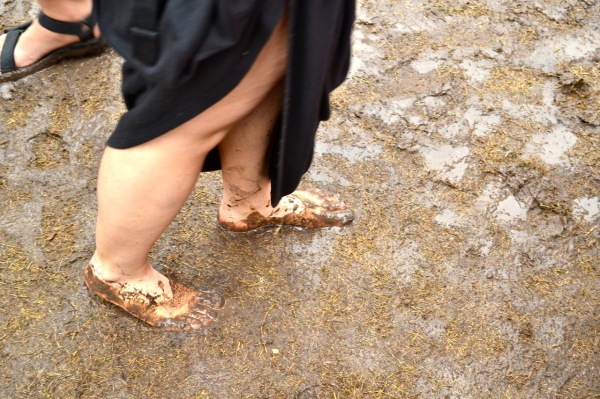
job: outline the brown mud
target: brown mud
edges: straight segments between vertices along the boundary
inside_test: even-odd
[[[157,331],[89,293],[82,281],[83,267],[93,254],[96,173],[102,149],[123,108],[119,94],[120,59],[111,51],[93,59],[68,61],[17,82],[0,85],[0,396],[8,398],[509,398],[596,398],[600,396],[600,23],[600,2],[595,0],[483,1],[448,0],[361,0],[354,39],[356,55],[348,82],[333,94],[333,118],[319,130],[314,162],[301,187],[317,186],[339,194],[356,213],[352,226],[307,232],[284,228],[247,235],[230,235],[216,224],[222,185],[218,173],[203,175],[184,209],[156,247],[151,259],[167,276],[195,288],[215,291],[232,301],[228,317],[195,334]],[[29,1],[11,0],[0,2],[1,28],[10,27],[34,15]]]

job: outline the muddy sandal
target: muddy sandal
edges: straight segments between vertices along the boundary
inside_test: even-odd
[[[46,55],[36,62],[28,66],[20,68],[15,67],[14,54],[15,48],[21,34],[31,25],[32,21],[26,23],[11,29],[5,30],[6,36],[0,55],[0,83],[10,82],[32,74],[55,64],[64,59],[81,57],[93,55],[102,51],[105,46],[102,39],[94,37],[93,29],[96,23],[95,18],[92,16],[80,22],[64,22],[53,19],[40,12],[38,19],[39,24],[46,29],[55,33],[78,36],[81,41],[55,50]]]

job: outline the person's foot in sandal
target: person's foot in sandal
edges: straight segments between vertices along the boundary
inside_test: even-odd
[[[98,38],[99,33],[94,20],[90,19],[78,22],[65,22],[53,19],[40,12],[39,17],[28,23],[6,30],[0,39],[0,83],[14,81],[55,64],[63,59],[87,56],[99,53],[104,47],[102,40]]]
[[[202,328],[213,322],[225,303],[222,297],[214,293],[197,291],[170,280],[155,270],[148,264],[142,276],[133,277],[108,272],[100,266],[95,265],[96,261],[92,260],[84,270],[84,281],[89,290],[103,299],[115,305],[148,324],[165,330],[188,331]]]
[[[311,229],[331,227],[340,227],[350,224],[354,217],[353,212],[335,195],[329,194],[313,188],[307,191],[297,191],[282,198],[278,205],[274,208],[269,206],[260,209],[242,204],[236,207],[229,204],[222,204],[218,216],[218,222],[224,229],[234,232],[245,232],[264,227],[285,225]]]

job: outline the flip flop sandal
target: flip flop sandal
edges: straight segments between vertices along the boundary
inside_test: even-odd
[[[31,21],[11,29],[5,30],[6,36],[5,41],[0,54],[0,83],[14,81],[39,71],[57,63],[61,60],[68,58],[74,58],[88,56],[97,54],[105,48],[104,40],[94,37],[93,30],[96,23],[95,18],[92,16],[80,22],[64,22],[53,19],[40,12],[38,20],[41,26],[53,32],[62,34],[77,35],[81,41],[58,49],[51,52],[33,64],[22,68],[17,68],[14,61],[14,51],[18,40],[21,34],[31,25]]]

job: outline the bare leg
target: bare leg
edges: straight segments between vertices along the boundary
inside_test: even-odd
[[[223,187],[223,196],[219,212],[219,220],[224,226],[229,222],[235,222],[247,219],[249,214],[269,215],[272,210],[270,199],[270,182],[265,159],[273,126],[281,108],[283,84],[281,81],[267,97],[247,118],[236,125],[224,140],[220,143],[219,148],[222,167]]]
[[[60,34],[49,31],[39,25],[36,18],[32,24],[19,38],[14,53],[15,63],[18,68],[30,65],[37,61],[47,54],[57,49],[79,41],[80,40],[77,36]],[[77,22],[82,20],[90,15],[92,8],[92,0],[40,0],[39,3],[44,13],[50,17],[65,22]],[[0,36],[0,48],[2,48],[5,39],[5,35]],[[97,37],[100,32],[96,32]]]
[[[191,192],[207,152],[218,142],[224,131],[205,131],[204,139],[195,134],[195,123],[188,123],[148,143],[126,150],[106,149],[99,172],[98,187],[99,210],[97,228],[97,249],[84,275],[86,283],[92,291],[152,325],[179,330],[197,328],[210,323],[214,315],[214,310],[223,306],[221,299],[205,293],[200,293],[172,282],[152,268],[147,258],[148,253],[156,240],[173,219]]]
[[[281,107],[283,84],[279,83],[251,114],[235,126],[219,146],[221,160],[224,192],[217,221],[227,230],[241,232],[252,230],[263,226],[282,225],[290,225],[308,228],[319,228],[346,225],[352,221],[354,215],[337,196],[324,193],[318,190],[298,191],[283,198],[277,206],[273,207],[270,200],[271,183],[267,172],[266,155],[272,130]]]

